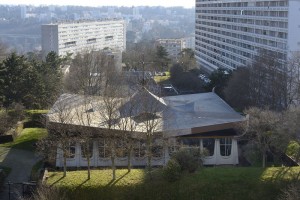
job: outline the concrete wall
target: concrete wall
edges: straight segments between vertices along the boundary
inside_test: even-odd
[[[288,20],[289,18],[288,27],[288,44],[289,56],[290,56],[292,52],[299,51],[300,51],[300,1],[298,0],[291,0],[289,1],[289,5]]]

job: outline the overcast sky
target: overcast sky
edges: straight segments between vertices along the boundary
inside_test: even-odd
[[[92,6],[130,6],[128,7],[135,6],[146,6],[144,5],[153,6],[164,6],[168,7],[175,6],[181,6],[189,8],[193,7],[195,3],[195,0],[0,0],[0,4],[12,4],[16,5],[23,4],[29,4],[38,6],[39,5],[71,5]]]

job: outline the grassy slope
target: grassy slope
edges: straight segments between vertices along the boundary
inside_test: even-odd
[[[127,174],[127,170],[117,170],[117,181],[111,182],[111,170],[92,170],[91,179],[87,180],[87,171],[73,171],[67,173],[67,177],[62,178],[62,172],[51,172],[47,183],[58,187],[68,191],[71,199],[159,199],[184,199],[203,199],[208,200],[212,199],[219,200],[231,200],[238,199],[248,200],[257,199],[272,200],[276,198],[280,192],[280,189],[285,186],[287,182],[291,181],[297,173],[300,173],[300,167],[296,168],[269,168],[265,169],[259,168],[206,168],[194,174],[185,174],[182,179],[173,183],[168,183],[162,179],[159,169],[151,182],[147,177],[144,170],[136,169]]]
[[[163,82],[166,84],[171,82],[169,82],[170,76],[170,72],[165,72],[166,74],[166,76],[154,76],[154,78],[155,82],[159,84]]]
[[[14,141],[14,142],[7,143],[0,145],[0,146],[4,147],[8,147],[26,150],[32,151],[35,149],[34,144],[36,142],[47,135],[47,130],[42,128],[26,128],[28,129],[24,129],[21,133]]]

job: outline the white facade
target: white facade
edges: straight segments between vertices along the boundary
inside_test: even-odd
[[[221,138],[212,139],[210,140],[214,140],[213,149],[211,152],[211,154],[204,158],[204,165],[235,165],[239,164],[238,157],[238,149],[237,140],[234,138],[227,138],[227,140],[231,142],[226,144],[228,146],[224,146]],[[90,159],[90,165],[94,167],[107,167],[111,166],[111,159],[110,154],[105,155],[106,151],[104,143],[99,140],[99,142],[94,140],[91,147],[92,151]],[[67,167],[85,167],[88,165],[87,160],[81,148],[80,143],[77,142],[70,145],[69,155],[66,161]],[[134,146],[131,157],[131,162],[132,166],[147,166],[146,148],[145,144],[138,143]],[[162,146],[161,148],[162,150],[160,155],[158,155],[153,152],[152,165],[157,166],[162,166],[166,164],[171,157],[174,152],[175,148],[172,146]],[[63,167],[64,158],[63,155],[64,155],[62,150],[58,148],[56,159],[56,167]],[[128,165],[127,156],[117,156],[115,162],[116,166],[121,166],[125,167]],[[194,145],[189,147],[196,147],[202,150],[205,148],[204,145],[206,139],[195,139],[199,142],[197,146]]]
[[[166,50],[171,58],[178,59],[180,57],[180,53],[185,47],[186,49],[185,40],[186,39],[160,39],[158,40],[157,41],[158,45],[163,46]]]
[[[126,25],[125,21],[121,20],[101,20],[97,21],[78,21],[61,23],[53,24],[42,25],[42,51],[44,56],[48,54],[51,50],[63,56],[69,53],[75,54],[82,51],[89,50],[101,50],[107,48],[123,51],[126,49]]]
[[[235,69],[240,66],[244,66],[251,62],[259,50],[266,50],[275,52],[279,59],[286,60],[292,51],[300,51],[300,0],[196,0],[196,26],[195,53],[198,64],[207,70],[212,71],[218,68]]]

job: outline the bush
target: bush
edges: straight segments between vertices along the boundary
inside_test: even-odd
[[[40,186],[33,195],[34,196],[30,199],[33,200],[66,200],[68,199],[65,192],[63,190],[53,187]]]
[[[200,166],[202,166],[202,156],[199,149],[197,148],[184,148],[182,149],[181,149],[177,152],[174,155],[174,159],[178,162],[180,166],[182,171],[187,171],[191,173],[195,172],[198,168]]]
[[[299,160],[300,154],[300,144],[296,141],[291,141],[288,146],[286,152],[287,155],[291,157],[297,161]]]
[[[299,183],[294,183],[290,185],[284,190],[283,189],[283,193],[280,197],[279,200],[299,200],[300,198],[300,183],[298,182]]]
[[[23,126],[24,130],[26,128],[45,128],[45,125],[42,123],[38,121],[26,121],[28,122],[24,122]]]
[[[178,162],[174,159],[170,159],[167,164],[163,169],[163,175],[165,179],[169,182],[173,182],[180,179],[181,173],[181,167]]]

